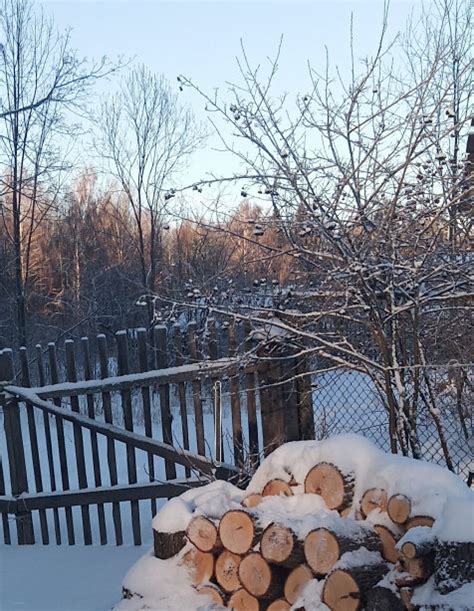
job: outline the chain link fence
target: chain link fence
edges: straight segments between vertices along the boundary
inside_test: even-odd
[[[445,435],[449,457],[456,473],[466,480],[474,469],[473,450],[474,366],[451,365],[430,367],[418,371],[417,376],[411,375],[406,376],[406,403],[416,411],[416,433],[422,458],[447,467],[446,455],[443,450],[435,417],[439,420]],[[385,451],[390,451],[389,416],[383,391],[369,375],[353,370],[340,367],[312,375],[313,408],[315,419],[316,439],[322,439],[340,433],[352,432],[364,435]]]

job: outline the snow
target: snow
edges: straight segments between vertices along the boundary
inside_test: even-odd
[[[404,544],[409,542],[414,544],[417,546],[426,542],[431,542],[435,537],[432,527],[423,526],[420,526],[409,529],[399,541],[396,545],[397,549],[401,549]]]
[[[306,584],[300,595],[291,609],[295,611],[302,608],[306,611],[330,611],[328,607],[321,601],[323,586],[324,588],[324,581],[318,581],[317,579],[313,579]]]
[[[472,499],[448,499],[444,507],[443,513],[438,521],[433,525],[433,534],[439,541],[448,542],[474,542],[474,504]]]
[[[241,501],[244,496],[244,492],[229,482],[223,481],[215,481],[203,487],[190,489],[180,496],[170,500],[155,516],[152,523],[153,529],[158,531],[174,533],[186,529],[194,513],[205,515],[211,518],[220,519],[225,512],[231,509],[241,509]]]
[[[144,552],[144,547],[124,546],[36,546],[2,546],[0,554],[0,608],[6,611],[107,611],[121,598],[121,582],[126,571]]]
[[[353,567],[357,567],[383,563],[386,564],[379,552],[370,551],[363,547],[359,548],[359,549],[343,554],[336,564],[334,565],[333,570],[342,569],[349,569]]]
[[[447,609],[456,609],[456,611],[472,610],[474,598],[474,583],[469,583],[447,594],[443,595],[435,590],[434,578],[431,578],[428,582],[414,590],[414,594],[411,601],[413,605],[420,605],[420,611],[424,611],[424,605],[430,608],[433,605],[445,605]]]
[[[198,593],[190,584],[185,567],[179,565],[179,558],[173,559],[167,561],[159,560],[150,553],[140,559],[128,572],[123,582],[123,587],[133,593],[140,593],[140,597],[135,596],[131,599],[124,599],[115,607],[115,611],[137,611],[141,609],[146,609],[154,611],[191,610],[205,611],[218,608],[212,605],[212,600]]]

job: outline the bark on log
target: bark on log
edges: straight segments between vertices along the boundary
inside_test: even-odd
[[[260,604],[258,599],[247,592],[244,588],[240,588],[240,589],[234,592],[230,597],[227,604],[227,608],[232,609],[235,611],[260,611]]]
[[[213,577],[214,571],[214,558],[212,553],[206,553],[202,552],[196,548],[191,548],[183,557],[181,562],[185,565],[189,573],[192,585],[198,586],[209,581]]]
[[[242,585],[238,576],[238,569],[241,561],[241,557],[225,549],[216,559],[215,568],[215,575],[217,583],[221,586],[224,591],[229,592],[233,592],[242,587]]]
[[[392,495],[388,501],[387,508],[387,512],[390,518],[394,523],[399,524],[405,524],[409,518],[411,511],[411,500],[406,496],[402,494],[396,494]]]
[[[283,583],[285,572],[280,567],[272,566],[257,552],[252,552],[242,559],[239,568],[239,578],[244,588],[253,596],[264,599],[271,599],[280,597],[283,590]]]
[[[291,571],[286,579],[284,587],[284,595],[286,600],[292,605],[295,603],[306,583],[315,578],[308,565],[302,564]]]
[[[396,547],[397,543],[397,539],[395,535],[389,528],[384,525],[374,525],[374,529],[379,537],[382,547],[382,554],[383,558],[389,562],[394,563],[398,562],[399,556],[399,552]]]
[[[450,592],[469,582],[474,581],[474,542],[455,542],[451,543],[438,543],[434,565],[435,582],[439,591],[443,594]]]
[[[322,462],[316,465],[309,471],[305,479],[304,486],[306,493],[310,493],[321,494],[329,509],[336,509],[341,511],[350,505],[353,499],[354,483],[354,474],[343,475],[336,465]]]
[[[384,513],[387,509],[387,494],[385,490],[380,488],[371,488],[366,491],[363,495],[361,500],[360,507],[362,513],[364,517],[367,517],[372,510],[378,509]]]
[[[367,593],[366,598],[365,611],[405,611],[405,607],[400,598],[397,594],[388,588],[376,586]]]
[[[200,594],[209,596],[215,603],[223,607],[225,602],[225,597],[221,590],[217,586],[213,584],[208,584],[197,587]]]
[[[345,536],[323,527],[312,530],[306,537],[304,543],[304,553],[306,561],[309,566],[316,575],[326,575],[344,553],[365,547],[370,551],[381,551],[381,544],[379,538],[375,532],[367,531],[361,527],[357,537],[354,538]]]
[[[277,496],[281,495],[288,496],[293,496],[293,491],[291,485],[283,480],[279,479],[273,479],[268,482],[263,489],[262,494],[263,497],[268,496]]]
[[[430,554],[434,554],[435,550],[437,546],[437,541],[435,537],[426,538],[415,541],[405,541],[401,547],[401,552],[405,557],[409,559],[413,559],[417,557],[422,557]]]
[[[261,502],[263,498],[261,494],[250,494],[242,500],[242,506],[250,508],[258,506]]]
[[[154,544],[154,553],[157,558],[166,560],[176,555],[186,545],[186,535],[185,531],[179,531],[175,533],[169,533],[153,530]]]
[[[290,528],[277,524],[271,524],[263,532],[260,543],[260,551],[265,560],[271,563],[283,566],[289,568],[293,568],[304,561],[304,554],[302,542],[298,540],[297,536]]]
[[[322,593],[322,601],[333,611],[356,611],[362,608],[365,602],[365,596],[367,592],[377,584],[387,571],[387,565],[384,563],[377,563],[368,565],[356,566],[344,569],[336,569],[329,574],[324,585]]]
[[[186,532],[188,540],[198,549],[203,552],[209,552],[215,550],[221,549],[222,545],[218,536],[218,528],[212,521],[204,516],[195,516],[190,522]]]
[[[233,553],[241,555],[247,553],[258,541],[261,535],[261,529],[257,528],[254,522],[254,519],[251,514],[243,510],[230,510],[223,515],[220,522],[218,532],[220,540],[225,548]]]

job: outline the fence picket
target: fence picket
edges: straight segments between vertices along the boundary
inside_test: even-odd
[[[173,445],[172,424],[170,405],[170,393],[169,384],[159,385],[160,405],[162,429],[162,440],[169,445]],[[167,344],[167,331],[166,326],[160,325],[154,328],[155,350],[155,365],[157,369],[163,369],[168,367]],[[167,479],[176,479],[176,468],[174,463],[165,460],[165,471]]]
[[[62,488],[65,491],[70,489],[67,454],[65,442],[64,423],[62,417],[56,416],[56,428],[58,444],[58,449],[60,461]],[[50,372],[51,383],[55,384],[59,383],[59,378],[56,345],[52,342],[48,344],[48,353]],[[70,507],[66,507],[65,510],[66,523],[68,535],[68,541],[69,545],[74,545],[75,539],[74,524],[72,510]],[[53,400],[56,406],[61,407],[61,399],[58,398]]]
[[[77,424],[73,422],[73,431],[76,456],[76,463],[79,489],[87,489],[87,479],[82,428]],[[66,340],[65,344],[66,360],[66,373],[68,382],[77,382],[77,374],[75,358],[74,344],[74,340]],[[81,508],[82,520],[85,545],[92,545],[92,533],[90,517],[90,509],[88,505],[83,505]],[[72,412],[80,413],[79,397],[75,396],[70,397]]]
[[[145,435],[151,438],[153,437],[152,424],[151,405],[150,386],[145,386],[141,388],[143,413],[144,423]],[[147,337],[146,329],[142,328],[137,330],[138,356],[139,368],[140,372],[148,371]],[[148,453],[148,472],[150,482],[154,481],[155,477],[154,464],[154,456]],[[153,517],[156,512],[156,500],[151,498],[151,511]]]
[[[98,440],[96,432],[90,431],[91,447],[95,486],[98,487],[102,485],[100,465],[100,456],[98,446]],[[81,342],[84,373],[85,380],[90,380],[93,378],[91,364],[89,342],[88,337],[82,337]],[[107,537],[105,515],[104,504],[98,504],[97,509],[99,528],[100,545],[105,545],[107,542]],[[87,413],[90,418],[95,419],[95,412],[94,399],[93,394],[86,394],[87,408]]]
[[[205,438],[203,414],[201,391],[202,393],[202,385],[200,379],[194,379],[192,382],[192,391],[195,423],[196,435],[196,445],[198,454],[205,456]],[[193,321],[188,324],[188,338],[190,359],[192,363],[197,363],[200,359],[198,348],[196,333],[196,322]]]
[[[45,412],[43,412],[43,420],[48,466],[51,491],[53,492],[57,490],[56,482],[51,431],[49,415]],[[36,354],[38,374],[39,385],[45,385],[46,381],[42,347],[39,343],[36,347]],[[59,514],[58,508],[53,508],[53,516],[56,544],[61,545],[61,532]]]
[[[35,488],[37,492],[43,492],[43,485],[39,453],[37,432],[36,427],[36,423],[33,406],[28,401],[25,405],[26,411],[29,437],[35,484]],[[20,352],[21,377],[22,385],[26,387],[31,387],[31,380],[28,359],[27,351],[25,347],[20,347],[19,354]],[[49,544],[49,537],[48,524],[45,510],[40,510],[39,512],[41,535],[43,544]]]
[[[106,336],[102,334],[98,334],[97,340],[100,368],[100,374],[103,379],[109,377],[108,356],[108,352]],[[115,447],[115,443],[113,439],[107,438],[107,456],[109,471],[110,482],[111,486],[116,486],[118,482],[117,464]],[[118,546],[123,544],[123,537],[120,506],[119,502],[112,502],[112,516],[114,524],[114,528],[116,544]],[[109,424],[113,424],[113,418],[110,392],[104,392],[101,394],[104,413],[105,422]]]
[[[249,451],[252,464],[258,465],[259,461],[258,425],[257,420],[256,393],[256,376],[254,372],[246,370],[245,379],[247,406],[248,431],[249,439]],[[244,323],[245,345],[245,350],[248,356],[252,351],[251,328],[250,323]]]
[[[130,373],[128,348],[127,335],[126,331],[118,331],[116,335],[118,354],[118,365],[119,375],[125,375]],[[123,415],[124,415],[124,425],[126,430],[133,431],[133,417],[132,408],[131,391],[127,389],[121,391]],[[138,501],[135,500],[130,502],[131,506],[132,525],[134,544],[141,545],[141,535],[140,518]],[[127,462],[128,480],[129,484],[133,484],[137,482],[136,456],[134,448],[127,444],[126,448],[127,456]]]
[[[232,428],[234,459],[236,466],[242,467],[243,463],[243,441],[241,415],[240,394],[240,375],[237,373],[230,377],[230,381]],[[228,357],[235,357],[237,349],[235,330],[234,326],[228,326],[225,330],[228,348]]]
[[[186,387],[184,382],[180,382],[177,384],[178,392],[178,396],[180,412],[183,446],[184,450],[189,450],[189,434],[186,399]],[[180,366],[184,364],[181,330],[179,323],[176,323],[173,327],[173,343],[175,355],[175,365]],[[190,477],[192,471],[186,466],[185,471],[186,477]]]
[[[2,512],[3,539],[5,544],[11,544],[11,536],[9,522],[8,518],[8,514]],[[0,495],[5,495],[6,491],[5,486],[4,474],[3,467],[2,456],[0,453]]]
[[[216,461],[224,461],[224,451],[222,433],[222,408],[221,404],[222,400],[222,396],[220,380],[216,378],[211,378],[212,398],[214,414],[215,432],[214,438],[215,446]],[[217,360],[219,356],[217,337],[216,323],[215,319],[210,318],[208,321],[208,348],[210,360]]]

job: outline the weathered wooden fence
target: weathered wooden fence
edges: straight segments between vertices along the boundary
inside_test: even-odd
[[[145,518],[145,504],[154,515],[158,498],[168,498],[213,478],[241,478],[259,462],[259,457],[284,441],[314,437],[314,428],[310,385],[303,358],[293,356],[290,349],[281,345],[274,354],[271,347],[257,356],[248,328],[237,326],[218,326],[212,320],[199,339],[193,322],[185,328],[157,326],[151,335],[142,329],[132,333],[118,332],[111,342],[103,334],[94,339],[67,340],[59,351],[57,345],[37,346],[34,356],[22,348],[16,356],[9,350],[0,351],[0,404],[3,408],[3,425],[1,433],[0,500],[4,542],[33,543],[123,543],[125,531],[132,533],[134,544],[142,543],[142,528],[150,529],[150,512]],[[228,435],[219,424],[223,408],[230,412]],[[142,471],[137,463],[137,457],[144,462]]]

